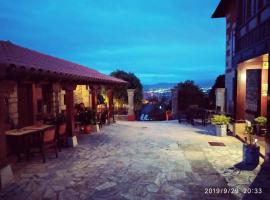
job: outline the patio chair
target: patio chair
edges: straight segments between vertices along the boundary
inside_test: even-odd
[[[62,124],[61,124],[57,126],[56,139],[57,145],[59,149],[60,153],[63,146],[64,147],[65,147],[67,143],[67,138],[66,129],[67,125],[68,124],[64,123]]]
[[[100,129],[101,129],[103,124],[102,125],[101,115],[100,111],[98,114],[97,112],[96,119],[96,123],[98,124],[99,128]]]
[[[53,127],[48,129],[44,131],[43,131],[39,146],[41,154],[42,154],[43,162],[44,164],[46,161],[45,151],[51,148],[53,148],[55,152],[56,158],[58,158],[57,146],[56,141],[56,129],[57,128]]]
[[[187,116],[186,112],[182,111],[183,112],[179,112],[178,115],[178,122],[179,124],[184,122],[188,122]]]

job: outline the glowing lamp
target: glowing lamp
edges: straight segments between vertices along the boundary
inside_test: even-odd
[[[241,81],[244,82],[246,81],[246,73],[244,72],[242,72],[240,76],[241,77]]]
[[[254,140],[255,145],[257,145],[258,139],[256,137]]]
[[[269,63],[265,61],[263,63],[263,69],[268,69],[269,67]]]

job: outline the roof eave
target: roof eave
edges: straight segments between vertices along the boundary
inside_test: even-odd
[[[212,15],[212,18],[222,18],[226,17],[226,12],[228,4],[230,4],[231,1],[229,0],[221,0],[219,4],[216,9]]]

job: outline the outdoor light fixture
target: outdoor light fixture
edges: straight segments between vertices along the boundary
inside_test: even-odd
[[[256,147],[257,145],[258,139],[256,137],[254,140]]]
[[[246,72],[244,72],[246,71],[242,72],[240,76],[241,76],[241,81],[244,82],[246,81]]]
[[[266,61],[264,61],[263,64],[263,69],[268,69],[269,67],[269,63]]]

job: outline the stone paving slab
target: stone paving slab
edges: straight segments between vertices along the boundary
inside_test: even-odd
[[[40,200],[44,199],[61,200],[77,200],[103,199],[107,200],[136,199],[158,199],[242,199],[270,199],[270,170],[265,170],[258,167],[252,171],[245,171],[237,170],[233,166],[242,161],[242,144],[236,139],[232,137],[214,137],[211,128],[186,126],[173,121],[171,122],[119,122],[110,126],[105,126],[100,133],[89,135],[80,135],[79,140],[79,146],[75,148],[68,148],[59,153],[59,158],[55,159],[53,155],[49,156],[48,162],[43,164],[40,158],[36,157],[30,161],[18,163],[13,166],[16,180],[14,184],[0,192],[0,200],[14,200],[27,199]],[[206,190],[213,188],[237,188],[238,192],[234,194],[205,194]],[[262,188],[264,194],[245,194],[245,190],[249,187]],[[209,145],[209,142],[223,142],[226,147],[214,147]]]

